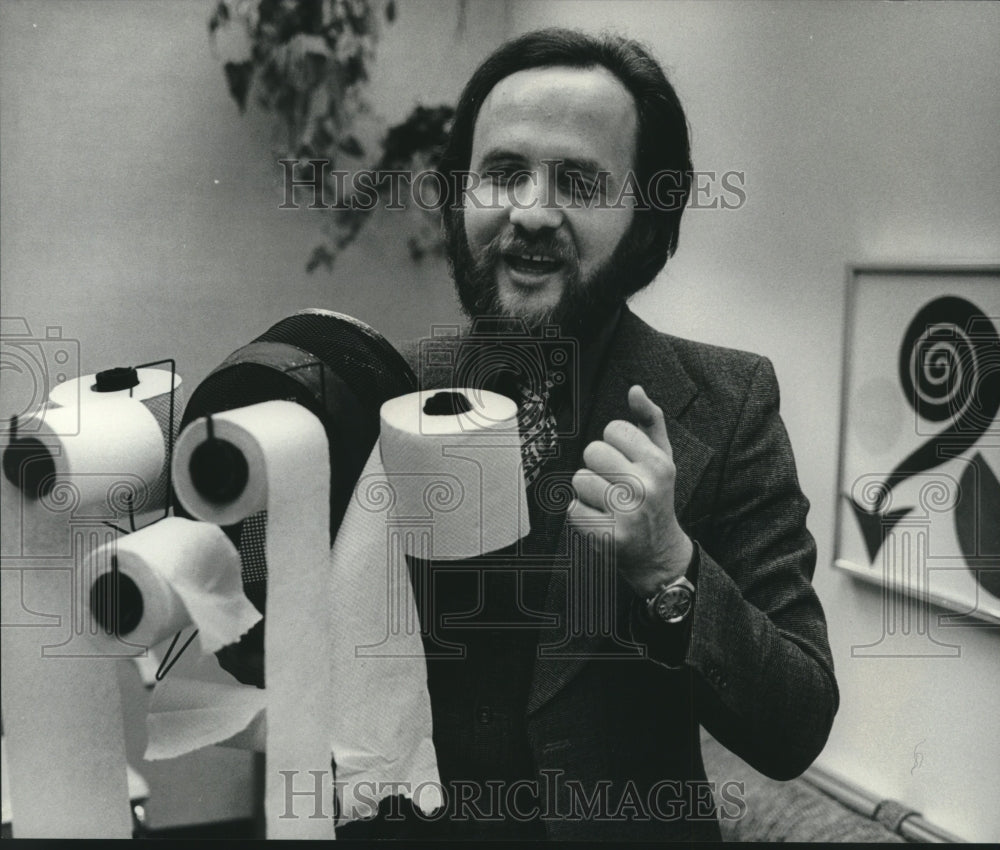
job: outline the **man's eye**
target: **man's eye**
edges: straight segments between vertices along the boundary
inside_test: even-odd
[[[568,171],[559,173],[558,180],[559,187],[568,191],[590,195],[601,190],[601,185],[598,180],[590,176],[579,172]]]
[[[504,187],[516,184],[526,179],[530,176],[529,172],[525,169],[514,166],[502,166],[487,170],[484,175],[486,179]]]

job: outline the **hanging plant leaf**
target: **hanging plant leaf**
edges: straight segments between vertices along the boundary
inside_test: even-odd
[[[412,261],[418,262],[424,258],[425,251],[418,238],[410,236],[407,241],[408,252]]]
[[[333,266],[334,256],[325,246],[321,245],[314,248],[306,267],[307,272],[312,273],[321,265],[325,267],[329,272]]]
[[[339,149],[349,156],[359,158],[364,155],[364,151],[360,143],[355,136],[349,135],[340,140],[338,145]]]
[[[220,0],[217,4],[208,24],[209,33],[213,35],[220,26],[229,21],[229,10],[224,0]]]
[[[327,128],[327,122],[321,122],[314,128],[311,139],[312,146],[319,151],[327,151],[335,141],[335,137],[331,134]]]
[[[342,157],[361,162],[378,172],[410,169],[415,172],[436,166],[454,115],[451,106],[416,107],[403,122],[388,127],[377,117],[366,95],[381,22],[394,23],[399,9],[393,0],[215,0],[208,26],[213,41],[226,27],[241,26],[250,40],[247,61],[225,62],[224,69],[230,94],[244,113],[250,97],[275,119],[283,133],[275,151],[282,157],[324,160],[331,168]],[[325,242],[313,250],[305,266],[310,273],[323,266],[330,272],[339,253],[355,241],[374,213],[384,203],[385,181],[377,177],[368,194],[372,205],[355,209],[346,190],[333,192],[335,208],[322,218]],[[414,261],[441,254],[442,241],[437,226],[413,235],[406,244]],[[366,141],[379,123],[386,132],[381,142]]]
[[[429,153],[432,163],[436,163],[441,150],[446,142],[454,110],[451,106],[445,105],[430,107],[418,105],[403,122],[391,127],[386,136],[383,146],[384,150],[381,167],[387,169],[397,169],[405,167],[418,152]]]
[[[241,113],[245,111],[247,97],[253,73],[253,62],[248,60],[243,62],[227,62],[224,66],[224,70],[228,87],[230,94],[236,102]]]

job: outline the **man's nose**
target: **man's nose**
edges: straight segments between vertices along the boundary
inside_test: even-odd
[[[512,224],[530,232],[536,232],[540,230],[558,228],[563,221],[563,212],[551,195],[545,180],[535,175],[536,179],[522,181],[511,194],[509,200],[510,207],[509,220]]]

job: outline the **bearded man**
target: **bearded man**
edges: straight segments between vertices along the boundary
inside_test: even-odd
[[[464,89],[439,171],[451,188],[444,214],[450,261],[461,303],[472,320],[470,333],[417,348],[415,367],[425,388],[478,385],[503,391],[520,403],[531,533],[515,546],[461,564],[411,561],[422,621],[437,754],[447,804],[435,818],[411,812],[391,834],[463,838],[679,840],[720,839],[718,817],[741,814],[738,790],[707,783],[700,750],[699,725],[762,773],[784,780],[800,775],[825,744],[839,702],[823,612],[810,583],[816,556],[787,434],[779,416],[777,379],[767,358],[663,335],[636,318],[624,302],[653,279],[677,247],[680,221],[691,187],[690,147],[684,110],[657,62],[635,41],[547,29],[509,41],[484,61]]]

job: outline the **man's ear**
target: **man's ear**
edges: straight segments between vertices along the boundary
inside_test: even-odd
[[[653,251],[662,234],[656,218],[649,211],[637,211],[636,216],[635,228],[636,250],[644,255]]]
[[[624,293],[625,297],[629,297],[652,281],[666,263],[669,242],[668,225],[650,211],[637,211],[635,220],[627,236],[627,244],[623,246],[626,256],[630,257],[629,264],[634,271],[630,276],[632,279],[628,281],[628,291]]]

